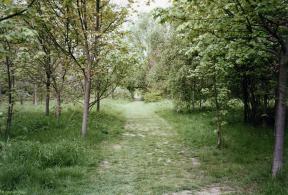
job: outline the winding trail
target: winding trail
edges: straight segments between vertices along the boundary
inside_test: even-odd
[[[125,115],[127,121],[124,132],[120,139],[113,143],[103,143],[104,158],[95,175],[92,179],[94,180],[95,186],[93,194],[99,194],[103,195],[110,194],[170,194],[174,195],[203,194],[198,192],[200,183],[198,183],[203,174],[199,169],[200,164],[197,159],[192,158],[186,152],[184,146],[182,146],[176,131],[163,119],[154,112],[154,107],[142,102],[135,102],[121,105],[121,109]],[[206,194],[219,194],[217,190],[216,193],[203,193]]]

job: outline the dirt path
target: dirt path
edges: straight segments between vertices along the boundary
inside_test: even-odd
[[[108,143],[103,145],[103,149],[105,158],[101,163],[94,178],[95,186],[94,194],[169,194],[184,195],[197,193],[199,184],[198,182],[203,180],[201,172],[199,169],[200,164],[197,159],[193,158],[189,155],[187,155],[185,150],[178,138],[175,130],[172,129],[166,121],[154,113],[153,107],[141,102],[134,102],[120,106],[127,118],[126,131],[118,141],[114,143]],[[216,192],[207,194],[220,194]]]

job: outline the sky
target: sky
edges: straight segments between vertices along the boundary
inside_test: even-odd
[[[154,0],[148,5],[145,0],[135,0],[135,2],[132,7],[137,13],[146,12],[148,12],[154,9],[155,8],[159,8],[157,7],[164,8],[169,7],[171,5],[170,0]],[[127,6],[128,4],[128,0],[112,0],[110,1],[121,6]]]

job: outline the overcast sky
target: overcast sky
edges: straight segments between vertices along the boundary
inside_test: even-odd
[[[135,2],[132,7],[133,7],[134,10],[139,13],[144,12],[148,12],[158,7],[165,8],[169,6],[170,6],[170,0],[155,0],[150,3],[148,6],[145,0],[135,0]],[[115,3],[121,6],[127,6],[128,4],[128,0],[111,0],[111,2]]]

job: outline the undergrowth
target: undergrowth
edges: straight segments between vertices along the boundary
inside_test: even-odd
[[[69,105],[65,105],[66,109],[64,110],[60,121],[57,121],[53,115],[46,117],[43,113],[43,104],[37,107],[27,104],[23,107],[17,106],[11,131],[11,138],[6,142],[0,142],[0,194],[82,194],[89,190],[89,170],[96,169],[102,157],[100,147],[101,143],[106,140],[114,139],[122,132],[124,124],[124,120],[120,114],[112,108],[111,102],[104,105],[104,111],[97,113],[92,111],[90,117],[88,135],[84,140],[80,135],[82,116],[80,108]]]
[[[220,183],[232,186],[242,194],[288,194],[288,178],[287,173],[288,167],[286,166],[282,174],[276,179],[272,179],[271,174],[271,169],[274,138],[272,129],[266,128],[255,127],[248,125],[242,123],[241,112],[239,111],[232,113],[228,119],[229,123],[224,129],[224,146],[221,150],[216,148],[216,140],[215,127],[212,122],[213,114],[211,111],[197,111],[190,113],[178,113],[169,109],[164,109],[158,113],[168,121],[178,132],[182,139],[184,144],[189,148],[191,155],[199,159],[201,163],[201,168],[210,179],[210,184],[215,184]]]

